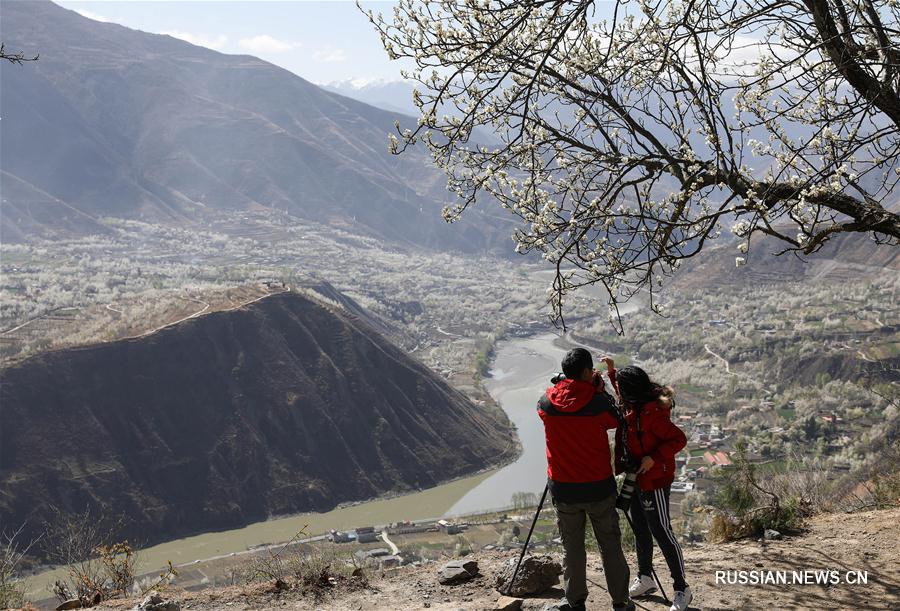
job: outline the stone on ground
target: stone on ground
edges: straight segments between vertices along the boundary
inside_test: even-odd
[[[148,594],[135,609],[137,611],[180,611],[180,604],[174,600],[167,600],[157,592],[153,591]]]
[[[519,611],[522,607],[523,599],[506,596],[501,596],[494,607],[495,611]]]
[[[497,576],[496,583],[497,590],[504,595],[516,597],[542,593],[559,584],[559,576],[562,572],[562,566],[550,556],[546,555],[527,556],[523,561],[516,577],[515,582],[510,589],[510,584],[516,565],[517,559],[513,558],[503,567]]]
[[[448,562],[439,570],[438,577],[440,583],[444,585],[450,585],[467,581],[478,574],[478,563],[473,560],[467,560],[459,559]]]

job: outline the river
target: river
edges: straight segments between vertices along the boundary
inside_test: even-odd
[[[516,461],[504,467],[447,483],[421,492],[342,507],[326,513],[302,514],[255,523],[239,529],[207,533],[168,542],[140,550],[141,563],[144,570],[165,566],[169,560],[177,565],[224,556],[247,553],[248,548],[289,540],[301,529],[310,535],[368,525],[378,525],[406,519],[414,520],[457,515],[508,506],[513,493],[521,491],[541,493],[546,480],[546,463],[542,425],[535,409],[537,400],[558,368],[567,342],[557,334],[548,332],[540,335],[502,340],[497,345],[490,378],[485,381],[486,387],[515,425],[522,445],[522,454]],[[57,569],[28,578],[29,591],[35,598],[45,598],[47,586],[63,574]]]
[[[542,493],[546,480],[546,462],[543,427],[536,411],[537,400],[550,383],[550,377],[557,372],[566,349],[560,346],[561,338],[552,332],[536,336],[502,341],[497,344],[491,375],[485,382],[485,386],[495,400],[499,403],[515,426],[522,446],[522,454],[516,461],[496,471],[469,491],[448,510],[447,514],[456,515],[509,505],[513,493],[520,491]]]

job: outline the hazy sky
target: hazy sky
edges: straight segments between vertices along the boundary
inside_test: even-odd
[[[94,19],[113,22],[147,32],[166,33],[221,52],[251,54],[283,67],[313,82],[320,83],[349,79],[376,79],[399,80],[400,63],[388,61],[375,30],[352,1],[251,1],[205,0],[184,1],[176,0],[58,0],[58,4]],[[364,2],[363,6],[376,12],[391,13],[393,2]]]

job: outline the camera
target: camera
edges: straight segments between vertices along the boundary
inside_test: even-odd
[[[636,482],[637,474],[635,470],[631,472],[626,472],[619,494],[616,501],[616,507],[621,510],[628,511],[631,504],[631,499],[636,489]]]
[[[551,384],[555,385],[567,378],[565,374],[561,372],[554,375],[550,380]],[[593,370],[594,374],[592,382],[595,387],[599,387],[601,385],[602,381],[597,370]]]
[[[628,511],[631,504],[631,499],[636,490],[636,484],[637,472],[639,465],[632,457],[629,456],[622,459],[625,464],[625,476],[618,496],[616,502],[616,507],[621,510]]]

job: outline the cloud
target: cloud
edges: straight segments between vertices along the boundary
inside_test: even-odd
[[[227,36],[220,34],[212,36],[181,31],[165,31],[159,33],[183,40],[192,44],[209,48],[214,50],[218,50],[224,47],[228,40]]]
[[[313,55],[314,59],[319,62],[343,62],[346,58],[345,53],[343,49],[332,49],[332,48],[315,51]]]
[[[265,53],[281,53],[296,49],[302,46],[301,43],[281,40],[265,34],[259,35],[239,40],[238,44],[241,48],[251,52],[260,54]]]
[[[106,23],[113,21],[106,17],[93,12],[88,10],[80,9],[74,9],[76,13],[86,18],[96,21]]]

